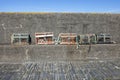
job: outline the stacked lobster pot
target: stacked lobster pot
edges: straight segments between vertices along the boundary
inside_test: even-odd
[[[113,43],[112,38],[113,37],[109,34],[103,33],[99,34],[97,36],[97,43],[100,44],[108,44]]]
[[[37,32],[39,33],[35,33],[35,40],[36,44],[44,44],[42,45],[47,44],[54,44],[54,39],[53,41],[54,36],[53,32]]]
[[[71,44],[72,45],[77,44],[77,34],[75,33],[60,33],[58,37],[58,40],[59,44],[68,45],[66,44]]]
[[[30,34],[26,33],[13,33],[11,37],[11,43],[17,45],[23,45],[30,44],[31,43],[31,39]]]
[[[96,44],[96,39],[97,39],[95,34],[82,34],[78,35],[78,40],[79,44]]]

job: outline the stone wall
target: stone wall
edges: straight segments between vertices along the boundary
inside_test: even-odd
[[[72,32],[80,34],[89,33],[109,33],[113,36],[113,40],[117,42],[118,43],[120,43],[120,14],[112,14],[102,13],[104,14],[98,13],[94,14],[90,13],[0,13],[0,44],[10,43],[10,37],[12,33],[30,33],[32,38],[32,43],[34,44],[35,41],[34,36],[35,32],[54,32],[55,36],[56,37],[57,37],[59,33],[64,32]]]

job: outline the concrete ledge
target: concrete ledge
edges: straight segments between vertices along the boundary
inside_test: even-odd
[[[95,60],[101,59],[105,60],[103,59],[115,59],[120,58],[120,45],[118,44],[99,44],[95,45],[82,45],[78,48],[80,49],[76,49],[76,45],[35,45],[19,46],[14,46],[8,45],[0,46],[0,62],[30,62],[28,61],[32,62],[47,61],[66,61],[83,60],[92,60],[96,59]]]

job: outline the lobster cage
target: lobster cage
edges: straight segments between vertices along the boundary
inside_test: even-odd
[[[97,40],[96,39],[96,35],[94,34],[81,34],[83,35],[78,35],[79,39],[79,44],[95,44]]]
[[[103,33],[105,34],[102,33],[100,34],[98,34],[97,37],[97,42],[100,44],[104,44],[102,43],[106,44],[104,43],[108,44],[112,43],[112,36],[109,34]]]
[[[11,43],[14,44],[24,45],[29,44],[31,43],[31,39],[30,34],[26,33],[13,33],[11,37]]]
[[[59,44],[77,44],[77,34],[75,33],[60,33],[58,37],[59,40]]]
[[[54,36],[53,32],[42,32],[40,33],[35,33],[35,38],[36,44],[54,44],[54,39],[53,41]]]

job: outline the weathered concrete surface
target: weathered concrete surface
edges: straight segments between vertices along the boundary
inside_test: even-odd
[[[34,43],[34,33],[37,32],[54,32],[55,36],[58,36],[59,33],[64,32],[68,32],[81,33],[79,34],[86,33],[110,33],[113,37],[114,38],[113,40],[119,43],[120,43],[120,14],[109,14],[105,13],[105,14],[98,13],[94,14],[90,13],[0,13],[0,44],[6,43],[10,43],[10,37],[12,33],[19,32],[25,32],[30,33],[32,38],[32,42]]]
[[[86,62],[78,61],[59,62],[61,61],[54,62],[50,62],[46,61],[42,62],[42,61],[38,63],[30,63],[12,64],[0,64],[0,79],[3,80],[120,80],[120,61],[118,60],[108,61],[104,61],[104,60],[102,61],[84,61]]]
[[[85,60],[95,60],[93,59],[97,60],[101,59],[105,60],[108,59],[112,59],[110,60],[120,58],[120,45],[118,44],[105,44],[101,45],[97,44],[98,45],[81,45],[78,50],[77,48],[76,50],[76,46],[74,45],[65,45],[67,46],[63,45],[38,45],[22,46],[17,46],[5,45],[0,47],[0,62],[30,62],[48,61],[68,61]]]

